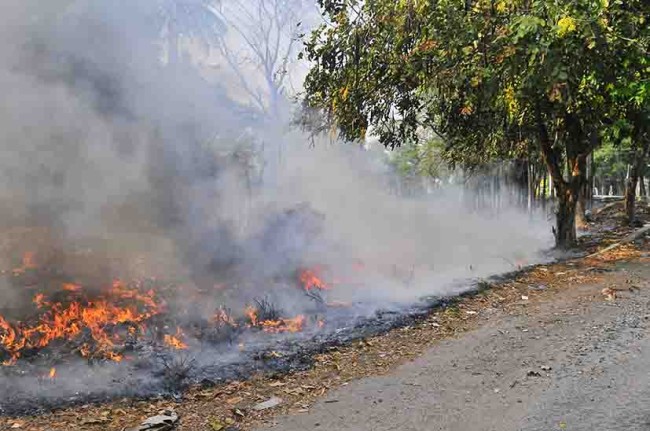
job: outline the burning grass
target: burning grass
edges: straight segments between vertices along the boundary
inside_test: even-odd
[[[0,315],[0,345],[3,350],[3,365],[15,365],[20,358],[31,354],[38,349],[43,349],[56,344],[69,343],[73,345],[72,349],[87,358],[98,358],[121,361],[123,357],[122,351],[129,340],[146,328],[145,322],[161,312],[161,305],[157,302],[153,289],[143,293],[136,287],[130,287],[119,281],[115,282],[101,294],[95,297],[85,297],[81,286],[70,283],[61,284],[61,292],[55,292],[54,297],[63,292],[69,293],[64,301],[56,301],[42,293],[37,293],[33,299],[35,315],[30,321],[9,321]]]
[[[167,293],[182,290],[182,286],[168,285],[154,279],[128,282],[115,280],[104,285],[87,286],[79,282],[67,280],[57,281],[59,277],[52,277],[52,271],[39,265],[38,254],[27,251],[17,267],[4,272],[5,278],[24,293],[36,290],[29,305],[0,316],[0,362],[6,367],[19,367],[26,362],[43,362],[43,367],[49,367],[47,359],[53,351],[60,360],[66,356],[77,356],[90,361],[121,362],[146,344],[171,352],[190,350],[190,343],[199,342],[232,344],[245,333],[259,331],[271,334],[300,333],[308,324],[317,330],[323,322],[312,322],[303,315],[288,316],[268,297],[256,299],[238,314],[227,308],[219,307],[214,311],[212,319],[194,319],[179,323],[175,316],[179,311],[170,312],[166,298]],[[294,288],[313,295],[318,291],[326,289],[326,283],[319,278],[316,270],[304,269],[297,272]],[[203,298],[197,297],[193,301],[200,302]]]

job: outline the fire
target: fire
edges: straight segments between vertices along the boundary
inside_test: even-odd
[[[268,333],[294,333],[302,331],[306,319],[304,315],[299,315],[293,318],[280,318],[276,320],[260,320],[258,316],[258,311],[253,307],[248,306],[246,310],[246,314],[249,320],[251,327],[257,327]]]
[[[299,314],[296,318],[288,319],[282,318],[278,320],[269,320],[260,322],[260,327],[261,325],[263,331],[270,333],[294,333],[302,331],[304,324],[305,320],[305,316]]]
[[[4,361],[5,365],[14,364],[23,354],[26,349],[45,348],[55,341],[60,340],[73,342],[83,337],[89,337],[92,341],[81,344],[78,350],[82,356],[107,359],[117,361],[122,360],[122,355],[115,351],[124,340],[114,331],[119,327],[140,324],[161,311],[155,300],[153,291],[143,293],[134,288],[128,287],[121,282],[115,281],[105,294],[93,299],[78,300],[67,303],[47,301],[45,295],[41,293],[35,295],[33,302],[41,313],[36,322],[10,322],[0,315],[0,346],[10,358]],[[79,291],[76,285],[69,285],[67,291]]]
[[[258,322],[257,311],[254,307],[248,306],[245,311],[245,313],[249,320],[251,324],[251,326],[258,326]]]
[[[309,291],[313,289],[324,290],[329,289],[329,286],[322,280],[318,274],[319,270],[316,268],[314,269],[306,269],[301,271],[299,275],[299,279],[301,283],[304,290]]]
[[[43,308],[48,305],[47,301],[45,299],[45,295],[41,293],[35,295],[32,301],[36,306],[36,307],[40,309]]]
[[[171,348],[175,350],[184,350],[188,348],[188,345],[183,342],[182,339],[184,335],[183,331],[179,328],[177,328],[176,335],[165,334],[163,340],[166,345]]]
[[[283,319],[284,325],[285,323],[286,332],[294,333],[299,332],[303,330],[304,323],[306,319],[304,315],[299,315],[292,319]]]
[[[64,283],[62,287],[63,289],[64,290],[70,292],[78,292],[82,290],[82,286],[77,285],[72,283]]]
[[[116,279],[102,288],[85,286],[81,283],[69,281],[59,283],[57,292],[47,290],[34,294],[32,300],[34,311],[28,320],[14,320],[0,314],[0,364],[5,365],[15,365],[19,359],[31,356],[38,350],[50,347],[56,349],[66,346],[67,351],[88,359],[121,362],[124,358],[124,351],[140,334],[144,334],[151,318],[166,313],[166,304],[152,291],[142,287],[146,284],[136,281],[128,283]],[[264,303],[257,303],[258,308],[252,306],[246,307],[242,315],[234,317],[228,309],[218,308],[208,323],[217,327],[252,328],[270,334],[294,333],[302,331],[307,323],[307,318],[303,314],[292,317],[279,317],[281,313],[266,309]],[[306,292],[329,289],[330,285],[322,280],[320,267],[301,270],[298,274],[299,283]],[[182,350],[189,348],[182,327],[177,327],[175,332],[157,335],[164,345],[171,349]],[[13,270],[12,274],[20,274],[31,268],[37,268],[37,260],[32,252],[23,255],[21,266]],[[47,375],[52,379],[58,374],[53,367]],[[324,324],[323,320],[313,323],[322,328]],[[223,285],[214,285],[221,289]]]

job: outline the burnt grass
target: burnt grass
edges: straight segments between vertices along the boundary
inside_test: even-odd
[[[530,265],[520,269],[483,279],[456,283],[460,286],[470,286],[463,293],[452,297],[425,297],[413,305],[380,310],[368,317],[351,319],[351,310],[338,308],[328,311],[328,321],[348,323],[336,325],[328,324],[318,332],[295,337],[281,337],[245,350],[232,361],[207,365],[195,359],[192,352],[170,352],[164,349],[150,350],[126,364],[112,364],[110,366],[128,368],[105,385],[92,385],[89,390],[71,393],[32,390],[20,391],[20,375],[24,370],[12,371],[15,380],[14,389],[9,385],[0,397],[0,414],[8,416],[22,416],[46,413],[59,409],[78,405],[97,404],[127,398],[137,400],[165,399],[180,400],[184,390],[192,386],[213,387],[233,381],[243,381],[260,372],[273,378],[313,367],[315,356],[360,340],[383,334],[395,329],[417,324],[435,312],[453,307],[466,298],[478,295],[489,289],[492,285],[510,281],[534,269],[538,265]],[[214,334],[211,341],[209,336],[205,341],[214,345],[216,356],[219,348],[232,350],[239,339],[255,329],[234,331],[226,329],[226,334]],[[263,313],[273,317],[277,312],[268,300],[262,299],[257,304]],[[578,256],[574,255],[552,257],[549,253],[545,263],[566,261]],[[135,354],[146,351],[148,346],[135,346]],[[100,367],[107,364],[89,364]]]

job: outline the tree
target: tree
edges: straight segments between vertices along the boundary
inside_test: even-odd
[[[618,145],[614,145],[611,140],[606,138],[602,146],[594,152],[594,165],[596,184],[595,184],[601,195],[608,195],[611,190],[614,195],[623,193],[623,189],[628,169],[628,156],[622,148]]]
[[[165,48],[168,64],[175,65],[181,61],[183,49],[180,41],[184,38],[190,42],[203,47],[206,51],[217,43],[221,34],[225,31],[225,27],[217,12],[219,0],[157,0],[158,16],[159,25]]]
[[[626,179],[625,192],[625,204],[626,222],[631,225],[635,223],[636,191],[639,180],[643,175],[650,150],[650,82],[637,73],[627,75],[622,74],[615,85],[610,90],[614,96],[621,99],[620,107],[622,111],[619,116],[619,120],[611,127],[611,134],[615,140],[628,154],[629,171]],[[650,69],[650,39],[647,30],[643,41],[643,35],[637,39],[645,48],[645,55],[628,58],[629,62],[638,64],[638,68],[628,68],[632,70],[645,68],[646,71]]]
[[[236,76],[241,88],[258,110],[273,118],[279,115],[281,103],[286,94],[290,72],[289,68],[295,59],[302,22],[316,3],[308,0],[230,0],[221,4],[217,10],[218,18],[225,23],[227,31],[219,36],[218,51],[221,57]]]
[[[555,235],[558,247],[570,247],[576,243],[575,213],[580,191],[585,183],[587,158],[600,142],[601,135],[611,122],[619,102],[609,90],[622,70],[642,74],[646,79],[648,72],[625,60],[644,49],[628,42],[645,26],[649,7],[644,0],[628,1],[585,0],[567,1],[442,0],[435,2],[372,0],[321,0],[322,12],[329,22],[314,30],[305,50],[313,65],[307,77],[305,105],[311,122],[314,108],[322,111],[322,122],[311,127],[338,129],[344,139],[359,139],[371,130],[389,148],[420,139],[424,130],[436,133],[446,142],[445,157],[454,165],[477,166],[493,160],[540,155],[552,179],[558,200]]]

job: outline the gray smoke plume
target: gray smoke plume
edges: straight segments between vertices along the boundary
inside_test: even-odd
[[[5,270],[16,266],[26,251],[35,251],[52,269],[52,285],[38,285],[39,290],[56,289],[63,278],[98,290],[115,278],[154,278],[182,286],[168,298],[173,322],[209,316],[222,307],[240,311],[256,299],[267,298],[293,316],[314,306],[295,286],[296,270],[318,266],[331,286],[329,300],[355,304],[350,311],[353,317],[372,314],[378,308],[411,302],[424,295],[441,295],[459,292],[458,280],[488,276],[540,258],[539,251],[551,245],[550,231],[544,219],[505,205],[494,215],[471,213],[460,198],[462,187],[449,187],[428,195],[404,198],[390,191],[392,178],[381,150],[321,142],[313,148],[300,132],[287,132],[286,124],[270,123],[242,104],[229,98],[227,88],[209,83],[188,61],[166,62],[159,43],[165,21],[164,8],[174,0],[49,0],[4,0],[0,10],[0,227],[5,232],[0,263]],[[124,363],[84,369],[51,388],[7,376],[7,384],[32,396],[65,397],[76,392],[129,393],[119,389],[136,374],[138,386],[150,387],[151,377]],[[24,318],[34,290],[19,290],[4,279],[0,284],[3,316]],[[216,360],[212,349],[192,351],[201,364],[224,365],[239,357],[237,348],[229,345]]]

